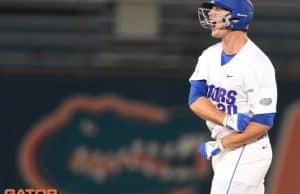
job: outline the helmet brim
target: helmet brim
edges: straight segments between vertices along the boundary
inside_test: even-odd
[[[202,8],[210,9],[215,5],[213,3],[209,2],[203,2],[202,4]]]
[[[213,6],[216,6],[221,8],[225,10],[227,10],[231,12],[231,10],[224,4],[222,4],[219,2],[214,3],[214,1],[207,1],[202,3],[202,8],[211,9],[212,9]]]

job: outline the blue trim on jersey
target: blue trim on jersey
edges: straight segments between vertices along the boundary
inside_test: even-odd
[[[243,153],[246,145],[243,145],[242,150],[239,157],[235,167],[230,181],[227,189],[226,194],[229,194],[230,189],[232,182],[234,176],[239,163]]]
[[[189,105],[190,105],[200,97],[205,96],[207,95],[208,87],[206,81],[207,80],[194,80],[190,81],[191,86],[190,89],[189,97],[188,101]]]
[[[228,63],[236,54],[232,54],[232,55],[227,54],[223,51],[222,50],[221,59],[221,64],[222,66]]]
[[[272,126],[273,126],[274,119],[275,115],[275,113],[268,113],[266,114],[258,114],[254,115],[251,119],[251,121],[265,125]]]

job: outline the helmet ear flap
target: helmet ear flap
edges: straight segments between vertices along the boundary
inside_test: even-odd
[[[252,17],[252,15],[253,13],[246,14],[242,13],[237,12],[239,13],[232,13],[231,20],[231,25],[233,30],[242,30],[247,31],[250,23],[251,23]]]
[[[225,16],[223,19],[224,24],[227,28],[229,26],[230,28],[232,16],[230,13],[226,15]]]
[[[236,17],[233,17],[231,13],[227,14],[223,19],[223,21],[225,26],[230,28],[234,28],[234,25],[240,21],[240,18]]]

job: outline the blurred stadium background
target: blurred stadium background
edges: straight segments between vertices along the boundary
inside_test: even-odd
[[[187,98],[189,87],[188,79],[192,72],[199,56],[204,49],[215,41],[209,36],[209,32],[201,29],[198,23],[197,9],[200,4],[200,0],[0,0],[0,43],[1,137],[0,189],[10,188],[55,187],[64,193],[79,194],[195,194],[208,193],[211,175],[209,164],[198,157],[195,152],[195,147],[200,141],[208,138],[208,133],[203,122],[198,120],[187,108]],[[276,68],[279,95],[278,112],[274,128],[269,132],[274,149],[274,161],[278,161],[277,151],[280,150],[284,116],[288,108],[299,100],[300,92],[300,2],[296,0],[281,1],[277,0],[256,0],[254,20],[248,35],[268,54]],[[268,187],[276,174],[271,172],[266,181]],[[296,123],[294,128],[300,128],[300,123]]]

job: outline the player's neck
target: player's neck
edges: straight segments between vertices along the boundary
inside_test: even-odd
[[[222,43],[223,51],[227,54],[234,54],[238,53],[241,48],[247,43],[248,38],[246,33],[241,31],[232,31],[222,38]]]

